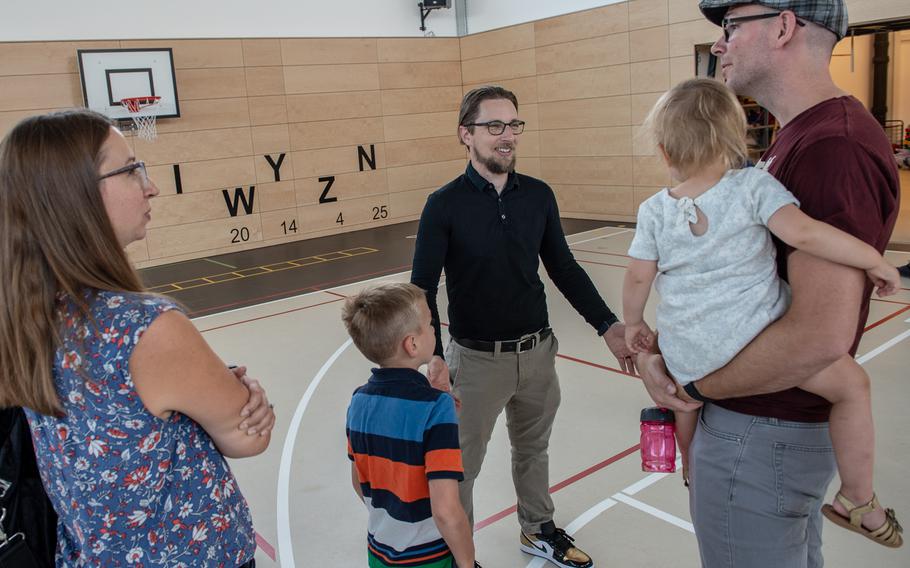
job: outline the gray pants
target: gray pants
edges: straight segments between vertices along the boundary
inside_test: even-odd
[[[528,533],[540,533],[540,525],[553,519],[554,507],[549,492],[548,457],[548,443],[560,399],[560,391],[554,361],[559,346],[554,334],[530,350],[522,353],[493,353],[468,349],[451,340],[447,347],[446,358],[453,382],[453,393],[460,399],[459,430],[465,480],[459,484],[461,502],[473,527],[473,485],[480,471],[489,441],[498,416],[505,409],[512,450],[512,475],[518,501],[517,514],[522,530]]]
[[[820,510],[827,488],[835,472],[835,461],[827,423],[801,423],[735,413],[707,403],[701,413],[690,453],[690,509],[699,545],[702,565],[707,568],[820,568],[823,564],[821,545],[822,518]]]

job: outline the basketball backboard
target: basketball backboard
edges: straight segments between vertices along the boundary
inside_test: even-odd
[[[172,52],[172,48],[77,50],[84,100],[86,107],[118,120],[127,120],[132,117],[120,101],[125,98],[155,96],[161,97],[159,104],[144,108],[140,113],[165,118],[180,117]]]

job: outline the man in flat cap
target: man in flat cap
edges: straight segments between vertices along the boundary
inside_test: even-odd
[[[778,272],[792,287],[793,302],[787,314],[770,326],[724,368],[694,383],[692,394],[704,403],[697,432],[690,450],[690,508],[704,567],[822,567],[820,508],[836,467],[828,432],[829,402],[795,387],[848,352],[854,355],[869,312],[871,285],[862,271],[816,258],[777,242]],[[725,81],[737,94],[750,96],[775,116],[782,127],[757,166],[766,169],[798,197],[803,212],[848,232],[883,251],[889,239],[898,211],[899,180],[891,149],[881,127],[859,101],[836,87],[828,70],[833,47],[847,32],[847,12],[844,0],[763,0],[759,2],[701,0],[698,7],[709,20],[722,27],[723,33],[712,47]],[[668,377],[660,355],[642,356],[638,362],[648,393],[660,406],[691,410],[694,401]]]

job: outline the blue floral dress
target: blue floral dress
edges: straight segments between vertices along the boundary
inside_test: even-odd
[[[65,416],[59,417],[44,416],[26,408],[44,486],[59,516],[56,566],[98,566],[237,567],[252,558],[256,547],[250,511],[225,460],[201,425],[176,412],[165,421],[149,413],[137,394],[129,370],[129,360],[137,341],[157,316],[178,306],[168,299],[149,295],[91,290],[85,296],[92,318],[84,318],[73,299],[61,294],[56,310],[61,327],[62,343],[55,355],[53,374]]]

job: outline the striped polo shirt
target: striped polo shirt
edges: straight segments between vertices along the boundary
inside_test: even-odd
[[[451,552],[438,530],[432,517],[428,481],[434,479],[463,480],[463,472],[455,407],[451,396],[430,386],[425,376],[416,370],[397,368],[374,369],[368,383],[355,391],[347,413],[348,456],[355,464],[369,516],[368,525],[369,567],[414,566],[441,568],[453,565]]]

